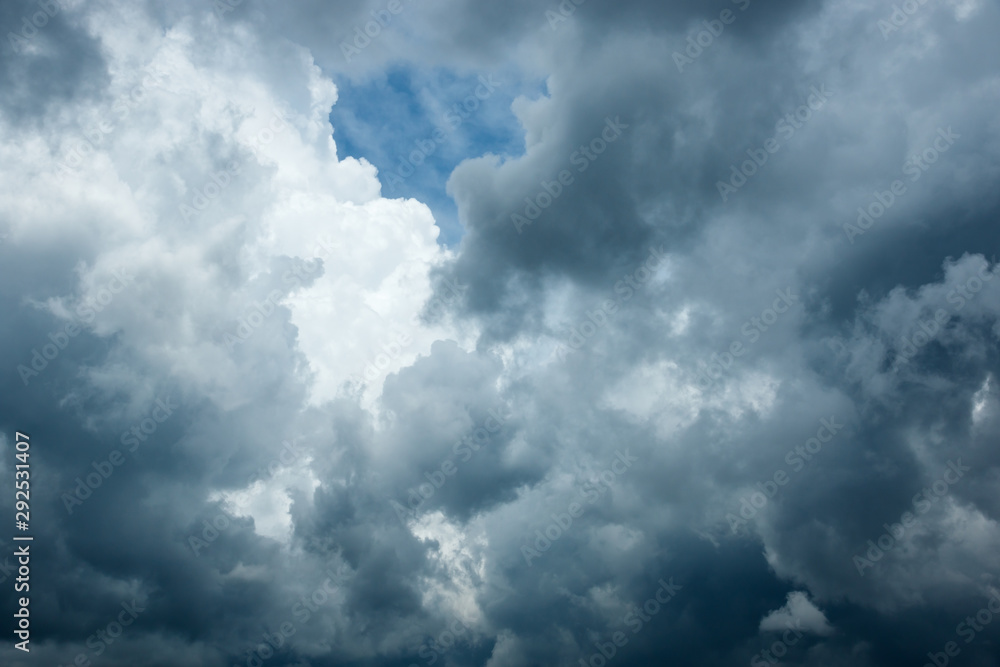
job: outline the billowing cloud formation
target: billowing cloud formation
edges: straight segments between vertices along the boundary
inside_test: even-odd
[[[476,3],[354,2],[53,2],[5,4],[0,62],[0,242],[3,372],[0,423],[0,479],[14,480],[16,431],[32,435],[31,654],[0,643],[3,664],[208,665],[547,665],[920,664],[945,658],[995,665],[997,583],[1000,290],[996,260],[999,162],[997,6],[976,0],[927,3],[775,2]],[[338,148],[344,131],[328,121],[333,105],[361,108],[337,83],[376,81],[406,68],[462,82],[500,70],[524,151],[495,155],[479,149],[474,131],[447,183],[464,232],[456,246],[443,247],[433,209],[418,199],[388,197],[364,146],[396,112],[352,122],[354,159]],[[12,581],[13,541],[3,542],[0,575]],[[461,100],[433,99],[426,108],[447,108]],[[441,83],[430,97],[463,88]]]

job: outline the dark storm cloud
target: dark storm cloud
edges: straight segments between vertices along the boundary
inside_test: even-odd
[[[71,104],[76,97],[98,95],[107,81],[104,61],[100,53],[98,41],[84,30],[77,10],[57,0],[39,3],[26,0],[5,2],[0,10],[0,32],[4,37],[0,50],[0,85],[4,92],[3,113],[14,123],[36,123],[50,113],[58,113],[59,105]]]
[[[965,89],[990,74],[954,63],[949,54],[935,52],[932,62],[904,62],[895,78],[877,82],[862,73],[860,60],[876,61],[892,54],[874,27],[878,12],[872,10],[863,35],[848,33],[862,18],[840,26],[834,49],[856,62],[847,69],[834,56],[820,69],[801,71],[795,64],[804,49],[793,39],[797,31],[818,30],[817,26],[768,21],[770,33],[752,39],[718,37],[702,57],[680,74],[669,55],[684,48],[672,32],[646,46],[615,42],[615,24],[586,48],[569,41],[567,58],[554,64],[558,89],[543,106],[561,111],[530,115],[529,133],[548,137],[524,157],[497,167],[488,159],[465,163],[456,170],[449,185],[470,230],[452,272],[472,285],[467,304],[472,312],[492,314],[505,323],[540,307],[540,299],[521,300],[511,282],[533,291],[544,289],[547,277],[566,275],[583,282],[606,278],[615,265],[634,261],[642,245],[663,243],[683,251],[714,218],[742,211],[758,219],[763,233],[806,234],[809,227],[829,226],[831,243],[854,207],[832,213],[815,207],[819,197],[858,197],[857,205],[867,205],[872,191],[886,189],[910,158],[900,128],[889,125],[887,118],[900,117],[904,109],[881,111],[873,103],[888,85],[913,100],[913,108],[934,107],[925,94],[927,69],[938,72],[939,94]],[[970,240],[984,233],[992,204],[955,194],[942,201],[940,192],[927,204],[934,183],[984,160],[994,172],[996,157],[978,152],[987,125],[977,106],[940,108],[942,126],[968,127],[971,136],[942,159],[950,164],[934,168],[891,213],[894,218],[911,206],[934,206],[943,217],[971,206],[985,214],[967,234],[949,229],[947,242],[957,253],[982,249]],[[619,115],[631,126],[620,142],[579,173],[568,163],[575,150],[595,139],[604,114]],[[726,203],[720,200],[718,184],[732,179],[731,167],[739,167],[770,138],[778,138],[781,150]],[[836,251],[837,263],[852,262],[849,274],[859,279],[830,281],[834,288],[853,295],[877,269],[855,264],[887,259],[859,248]],[[512,215],[539,211],[524,199],[548,201],[545,186],[567,167],[577,181],[518,234]],[[804,122],[786,117],[814,99],[815,90],[830,91],[829,99]],[[911,251],[888,258],[921,256],[930,246],[918,232],[907,236]],[[771,9],[753,5],[735,19],[734,29],[758,11]],[[919,277],[926,280],[935,269],[932,255]],[[926,233],[941,236],[940,225],[924,225]],[[513,330],[498,322],[499,335],[510,336]],[[845,138],[854,149],[843,152]],[[866,172],[849,167],[860,162]],[[773,209],[778,200],[786,210]]]
[[[905,30],[884,36],[878,25],[894,8],[830,2],[584,2],[553,28],[547,15],[560,4],[451,2],[433,7],[407,2],[348,63],[342,45],[390,4],[245,2],[209,7],[164,2],[133,10],[170,38],[172,79],[152,106],[194,123],[182,142],[170,143],[144,115],[109,139],[110,178],[89,162],[81,182],[43,183],[2,215],[31,221],[1,246],[2,284],[2,433],[32,432],[38,588],[31,598],[39,660],[130,665],[424,665],[557,665],[736,664],[869,665],[920,664],[951,641],[961,642],[961,659],[990,666],[999,624],[985,624],[968,645],[957,628],[996,592],[996,441],[1000,426],[997,240],[996,7],[975,2],[919,6]],[[325,306],[353,256],[325,259],[303,279],[285,280],[303,261],[272,238],[334,229],[360,258],[356,273],[375,272],[366,225],[402,217],[405,203],[369,200],[361,174],[320,167],[311,153],[276,141],[272,162],[244,170],[191,228],[174,230],[177,208],[237,149],[232,105],[185,106],[186,95],[270,89],[301,113],[317,97],[318,73],[365,78],[395,60],[462,71],[501,59],[524,71],[512,109],[525,132],[523,156],[484,156],[459,164],[449,180],[466,236],[433,276],[458,333],[474,332],[470,344],[438,339],[388,377],[372,402],[358,383],[343,383],[335,399],[312,400],[322,355],[305,353],[306,309]],[[23,54],[3,51],[5,133],[106,93],[104,58],[77,8],[53,14]],[[133,279],[72,337],[59,335],[126,256]],[[87,640],[132,602],[143,608],[135,624],[100,654]],[[53,193],[84,191],[121,203],[109,212],[82,198],[64,210],[43,208]],[[313,211],[304,193],[351,201],[311,226],[292,224]],[[338,302],[322,316],[331,346],[350,329],[350,305]],[[345,293],[382,318],[392,300],[368,285]],[[685,50],[725,9],[735,17],[697,52]],[[35,4],[7,3],[1,21],[11,30]],[[288,134],[323,134],[306,115],[291,113]],[[65,119],[40,120],[47,139],[66,138]],[[30,664],[7,642],[0,649],[5,664]],[[654,270],[638,272],[653,250],[665,256]],[[401,270],[378,281],[408,283],[415,275]],[[372,216],[336,228],[358,208]],[[774,619],[805,622],[778,633]]]
[[[996,174],[996,153],[982,150],[986,136],[996,136],[977,105],[937,105],[921,92],[931,88],[976,98],[969,90],[993,77],[993,72],[959,66],[944,52],[899,67],[894,79],[867,82],[858,60],[881,61],[896,53],[874,28],[879,11],[872,11],[863,38],[843,35],[837,48],[855,61],[846,68],[836,52],[824,71],[799,71],[790,25],[776,22],[774,41],[718,43],[679,78],[673,63],[627,47],[596,56],[594,47],[564,66],[587,76],[553,76],[561,85],[544,105],[560,107],[564,113],[529,117],[546,128],[528,125],[529,135],[549,137],[524,158],[501,165],[488,158],[459,166],[450,184],[470,231],[451,271],[471,284],[466,307],[484,318],[488,333],[505,340],[530,332],[553,333],[539,317],[550,302],[543,296],[564,276],[584,286],[578,312],[593,304],[645,243],[664,242],[679,264],[671,290],[651,289],[650,303],[666,309],[700,299],[739,314],[692,324],[710,342],[667,355],[694,371],[692,359],[726,351],[730,339],[743,340],[739,322],[754,312],[754,295],[767,293],[760,283],[768,273],[786,276],[804,297],[804,308],[785,329],[765,335],[757,350],[764,358],[738,362],[732,380],[753,369],[816,386],[798,400],[779,393],[781,413],[768,415],[759,433],[743,431],[729,443],[743,465],[753,450],[754,470],[744,468],[738,475],[748,486],[771,477],[792,445],[806,441],[806,426],[780,434],[774,428],[807,410],[851,420],[850,434],[770,506],[778,523],[762,532],[776,543],[781,571],[806,581],[828,599],[850,589],[854,598],[879,607],[889,589],[902,602],[917,594],[896,579],[884,584],[862,583],[850,557],[902,514],[914,493],[947,466],[947,456],[921,462],[913,450],[915,434],[933,428],[955,456],[983,437],[967,430],[975,395],[996,372],[992,355],[967,360],[966,344],[988,351],[985,341],[964,338],[949,352],[932,343],[922,357],[948,363],[933,375],[948,382],[948,401],[933,387],[884,377],[891,355],[848,374],[856,384],[845,386],[844,368],[833,368],[822,331],[853,315],[859,294],[867,290],[877,302],[898,284],[913,288],[940,280],[942,259],[968,252],[995,252],[995,198],[976,196]],[[559,198],[519,235],[511,218],[557,176],[560,161],[594,133],[565,129],[566,119],[588,115],[593,128],[602,108],[627,115],[632,124],[621,157],[610,151],[588,169],[589,179],[577,196]],[[828,86],[832,100],[781,136],[783,147],[728,203],[720,200],[717,184],[776,133],[776,122],[808,101],[814,87]],[[626,354],[633,346],[655,360],[666,321],[624,309],[605,342],[594,343],[594,354]],[[887,190],[894,179],[905,179],[908,190],[873,231],[849,244],[843,225],[859,217],[853,211]],[[974,138],[936,156],[941,164],[919,170],[919,182],[903,169],[936,138],[936,128],[956,127],[960,122]],[[724,416],[705,414],[681,436],[691,451],[720,439]],[[939,122],[905,134],[888,123],[922,109]],[[805,345],[823,379],[779,357]],[[866,637],[879,663],[898,650],[898,638]],[[954,318],[948,326],[990,337],[991,314],[983,321]],[[883,393],[892,386],[892,404],[857,416],[847,401],[866,406]],[[897,86],[910,105],[883,110],[874,101]],[[612,363],[577,361],[587,368],[580,376],[618,377]],[[643,488],[642,498],[654,498],[686,480],[660,476],[660,485]],[[702,487],[670,498],[693,508],[713,493]],[[692,455],[683,463],[723,473],[726,464]],[[967,604],[978,594],[972,581],[957,597]],[[993,473],[995,462],[981,465],[968,481]],[[616,211],[615,226],[601,224],[602,210]],[[815,582],[800,569],[813,566],[824,571]],[[986,49],[979,26],[964,25]],[[945,15],[942,34],[960,29]],[[828,647],[814,652],[819,660],[833,660]],[[819,339],[798,342],[799,329]],[[992,515],[991,502],[971,505]],[[725,53],[724,69],[713,57]],[[739,228],[727,218],[742,215]],[[856,146],[844,153],[844,138]],[[605,72],[595,62],[612,62]],[[819,203],[837,200],[832,210]],[[665,63],[658,71],[646,62]]]
[[[517,424],[517,414],[494,389],[501,367],[498,361],[467,354],[453,344],[439,343],[431,350],[433,354],[388,381],[382,403],[401,421],[402,428],[384,434],[396,453],[392,462],[379,466],[385,475],[391,474],[390,485],[407,491],[394,500],[403,506],[407,514],[414,508],[423,513],[439,507],[449,516],[462,520],[499,502],[512,499],[517,486],[537,479],[544,466],[539,462],[520,461],[512,464],[504,460]],[[435,405],[434,411],[426,411],[426,399]],[[434,396],[428,396],[428,387],[433,387]],[[412,400],[422,394],[420,402]]]
[[[538,289],[548,277],[565,275],[582,282],[606,281],[614,269],[636,262],[646,246],[666,243],[667,248],[684,248],[722,205],[716,198],[716,183],[739,153],[726,155],[721,147],[748,146],[782,115],[782,105],[790,110],[807,100],[815,83],[784,69],[782,54],[742,61],[731,70],[715,72],[705,69],[680,75],[668,56],[673,49],[662,42],[630,44],[625,36],[613,32],[596,45],[573,54],[552,77],[560,86],[545,105],[556,126],[543,129],[546,140],[528,148],[528,156],[497,167],[487,158],[458,167],[449,185],[470,228],[453,273],[472,284],[468,306],[475,312],[498,312],[508,319],[527,309],[506,294],[510,280],[527,280]],[[610,121],[620,128],[620,138],[605,149],[602,133]],[[564,169],[574,178],[558,196],[550,198]],[[533,113],[529,133],[542,133],[543,116]],[[729,43],[719,49],[749,49]],[[477,271],[479,265],[490,266],[490,273]],[[692,110],[704,106],[708,117]],[[576,70],[588,72],[587,78],[574,75]],[[783,52],[788,48],[780,43],[774,48]]]

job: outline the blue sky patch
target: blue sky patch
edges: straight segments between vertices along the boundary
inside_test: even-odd
[[[396,67],[375,78],[359,82],[338,81],[339,98],[330,115],[339,157],[365,158],[378,168],[383,196],[391,198],[416,198],[431,207],[442,233],[438,242],[451,247],[460,240],[463,233],[454,201],[446,194],[446,183],[452,171],[461,161],[488,153],[515,157],[523,153],[523,131],[510,109],[516,88],[510,76],[503,77],[487,73],[460,75],[444,69],[422,72]]]

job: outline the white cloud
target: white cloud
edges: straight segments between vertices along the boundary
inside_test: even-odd
[[[217,57],[206,59],[196,35],[206,27],[186,19],[164,33],[134,8],[126,18],[98,9],[86,22],[105,49],[111,80],[107,99],[81,102],[58,118],[27,132],[0,123],[4,162],[0,174],[10,186],[0,208],[13,223],[11,235],[18,243],[51,245],[78,237],[83,256],[76,292],[55,301],[52,311],[64,313],[92,297],[118,267],[127,267],[137,280],[88,326],[97,335],[119,334],[122,345],[131,353],[229,408],[247,403],[272,373],[260,360],[276,350],[304,352],[311,375],[313,404],[331,399],[350,378],[364,377],[365,368],[401,333],[413,340],[371,379],[365,401],[372,403],[386,374],[409,363],[447,332],[422,326],[416,316],[430,293],[429,270],[447,256],[435,241],[439,232],[429,208],[417,201],[382,199],[375,169],[365,161],[338,158],[326,112],[338,97],[333,82],[321,74],[304,48],[294,47],[269,55],[270,67],[247,67],[262,57],[252,37],[224,22],[217,26]],[[233,350],[227,349],[226,338],[277,288],[280,307]],[[281,256],[309,260],[318,255],[323,259],[323,275],[307,287],[284,271],[268,276]],[[78,166],[72,174],[57,178],[59,162]],[[146,71],[167,73],[151,84]],[[280,324],[284,318],[297,328],[297,335]]]
[[[762,619],[759,626],[760,632],[767,632],[772,631],[783,632],[791,627],[796,628],[822,636],[828,636],[834,633],[834,629],[829,623],[825,616],[809,599],[805,592],[796,591],[788,594],[786,604],[782,607],[771,612]]]

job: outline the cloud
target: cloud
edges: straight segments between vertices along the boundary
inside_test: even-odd
[[[805,637],[785,647],[788,663],[887,665],[939,650],[996,585],[998,418],[997,143],[996,8],[986,3],[928,3],[887,37],[879,27],[893,3],[585,2],[553,28],[546,14],[560,4],[409,3],[348,63],[341,47],[390,3],[66,2],[18,53],[6,42],[0,63],[0,238],[0,342],[6,370],[0,377],[0,478],[12,476],[14,431],[33,434],[32,495],[38,589],[31,592],[36,660],[59,665],[85,658],[119,665],[346,664],[571,665],[614,651],[616,664],[746,665],[792,623]],[[467,84],[498,70],[504,87],[476,122],[514,134],[497,144],[463,124],[448,147],[447,190],[459,215],[446,236],[432,203],[387,191],[383,151],[418,141]],[[728,9],[737,16],[682,73],[673,59]],[[132,601],[144,608],[136,624],[97,655],[94,638]],[[45,3],[8,3],[0,22],[16,30]],[[409,73],[406,96],[360,97],[402,72]],[[668,606],[648,610],[662,580],[684,586]],[[992,625],[968,647],[969,660],[988,661]],[[747,181],[723,200],[718,187],[739,172]],[[9,641],[0,645],[3,664],[25,664]],[[169,419],[157,420],[158,400],[173,406]],[[937,484],[961,460],[961,479]],[[929,153],[944,131],[955,142]]]
[[[804,630],[822,636],[828,636],[834,634],[834,629],[829,623],[826,617],[809,599],[807,593],[796,591],[788,594],[787,603],[782,607],[771,612],[761,619],[759,628],[761,632],[783,632],[791,627]]]

